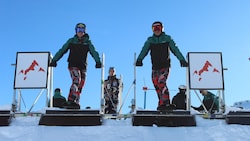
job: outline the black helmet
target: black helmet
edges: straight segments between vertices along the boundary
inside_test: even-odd
[[[156,21],[151,25],[153,26],[158,24],[162,26],[163,26],[162,22],[158,21]]]

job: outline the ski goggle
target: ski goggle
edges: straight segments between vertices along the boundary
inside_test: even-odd
[[[153,31],[162,31],[162,27],[163,28],[161,25],[153,25],[152,28]]]
[[[77,27],[76,30],[77,33],[81,32],[84,33],[85,32],[85,28],[81,27]]]

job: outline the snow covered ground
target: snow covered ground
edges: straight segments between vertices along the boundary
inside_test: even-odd
[[[53,126],[40,126],[38,125],[40,117],[35,116],[17,117],[12,119],[10,126],[0,126],[0,141],[56,141],[54,140],[63,141],[158,141],[162,140],[167,141],[250,141],[250,125],[242,125],[232,124],[228,125],[224,120],[220,119],[212,120],[208,119],[204,119],[200,116],[197,115],[196,117],[197,127],[156,127],[132,126],[131,119],[121,120],[117,120],[105,119],[102,126],[83,126],[77,127],[73,126],[69,127]],[[232,108],[228,106],[227,110],[232,110]]]

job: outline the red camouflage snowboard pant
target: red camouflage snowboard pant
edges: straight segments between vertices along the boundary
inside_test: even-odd
[[[164,69],[156,70],[152,70],[152,81],[154,86],[159,100],[158,105],[159,107],[159,105],[163,105],[170,104],[170,100],[168,87],[167,87],[166,83],[169,73],[169,68],[162,68]]]
[[[84,69],[80,69],[76,67],[71,67],[70,69],[69,67],[69,71],[71,76],[72,81],[72,85],[71,85],[68,97],[68,101],[72,101],[77,103],[78,104],[79,104],[80,96],[81,92],[85,82],[86,74],[86,70]]]

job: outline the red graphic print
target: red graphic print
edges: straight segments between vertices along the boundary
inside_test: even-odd
[[[28,79],[27,78],[27,74],[31,71],[35,71],[36,67],[38,67],[40,68],[36,71],[41,72],[45,72],[45,70],[41,67],[39,67],[39,65],[37,61],[35,60],[34,59],[30,66],[26,69],[22,69],[19,73],[19,74],[23,74],[24,76],[24,80]]]
[[[213,67],[213,65],[208,61],[206,61],[202,68],[199,70],[195,70],[193,73],[193,75],[198,75],[199,76],[198,80],[201,81],[202,79],[201,75],[206,72],[209,72],[209,68],[212,68],[214,69],[213,70],[212,72],[216,73],[220,73],[220,71],[216,68],[214,68]]]

